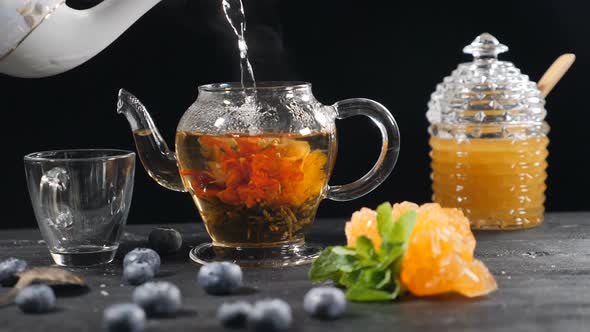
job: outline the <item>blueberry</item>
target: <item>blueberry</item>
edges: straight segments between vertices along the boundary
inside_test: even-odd
[[[181,294],[178,288],[171,283],[163,281],[158,282],[148,282],[136,288],[133,293],[133,301],[144,309],[146,313],[149,317],[161,317],[174,316],[181,306]]]
[[[310,315],[317,318],[327,320],[339,318],[345,311],[347,303],[343,291],[335,287],[316,287],[307,292],[304,298],[303,305],[304,310]]]
[[[129,264],[133,262],[145,262],[149,264],[153,269],[155,274],[158,274],[161,262],[160,257],[157,252],[151,249],[147,248],[136,248],[126,254],[123,264],[124,268]]]
[[[5,286],[13,286],[19,278],[15,274],[25,271],[27,268],[27,264],[25,261],[11,257],[1,262],[0,263],[0,285]]]
[[[227,262],[212,262],[201,267],[198,274],[198,284],[205,289],[206,293],[219,295],[232,293],[242,287],[243,282],[242,280],[243,276],[241,268],[235,264]]]
[[[154,271],[153,267],[146,262],[137,262],[137,261],[129,264],[124,267],[123,275],[126,282],[131,285],[139,285],[151,280],[154,278]]]
[[[24,288],[19,291],[15,299],[15,302],[22,311],[26,313],[44,313],[50,311],[55,306],[56,298],[53,290],[48,285],[32,285]]]
[[[217,318],[221,323],[224,327],[235,328],[246,327],[247,319],[250,314],[252,307],[248,302],[240,301],[234,303],[223,303],[219,308],[217,312]]]
[[[289,328],[292,322],[292,313],[289,304],[279,299],[269,299],[256,302],[248,316],[248,322],[247,324],[250,330],[254,331],[275,332],[283,331]]]
[[[124,303],[126,304],[116,304],[110,306],[104,310],[103,319],[103,327],[106,332],[142,332],[145,328],[146,316],[144,310],[136,304]]]
[[[157,252],[162,255],[171,254],[178,251],[182,245],[182,237],[180,233],[176,230],[172,228],[164,227],[160,227],[151,231],[148,238],[149,243],[151,248]]]

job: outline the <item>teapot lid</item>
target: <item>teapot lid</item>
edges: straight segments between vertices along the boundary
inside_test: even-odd
[[[476,37],[474,41],[463,49],[464,53],[471,54],[474,58],[472,62],[462,63],[436,87],[428,104],[427,118],[431,124],[446,124],[483,126],[497,124],[541,124],[546,115],[545,101],[535,83],[529,80],[528,76],[523,74],[510,62],[498,60],[498,55],[507,51],[508,47],[500,43],[495,37],[488,33],[484,33]]]

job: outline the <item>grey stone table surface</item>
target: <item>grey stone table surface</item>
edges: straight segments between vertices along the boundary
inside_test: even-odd
[[[194,223],[168,225],[180,230],[185,240],[181,253],[165,258],[158,279],[172,282],[179,286],[183,295],[183,311],[175,319],[149,319],[146,331],[222,331],[214,316],[219,304],[227,301],[246,300],[274,297],[283,298],[292,305],[295,320],[290,331],[551,331],[590,331],[590,213],[549,213],[543,226],[529,230],[517,231],[476,233],[477,243],[476,255],[485,262],[497,279],[499,290],[485,298],[467,299],[454,295],[422,298],[409,297],[401,301],[382,303],[350,303],[345,317],[337,321],[323,322],[308,318],[302,310],[302,297],[312,285],[307,278],[308,266],[279,269],[245,269],[245,282],[248,288],[239,294],[230,296],[208,296],[195,284],[199,266],[188,259],[189,248],[208,240],[202,224]],[[89,287],[88,293],[58,295],[58,309],[52,313],[39,315],[25,315],[14,305],[0,309],[0,331],[100,331],[103,308],[111,304],[130,301],[133,286],[123,285],[121,263],[125,253],[137,246],[145,246],[147,235],[154,225],[130,225],[126,229],[114,263],[101,267],[70,269],[86,277]],[[12,256],[24,259],[34,266],[45,266],[53,263],[37,229],[0,231],[0,260]],[[345,219],[318,219],[309,237],[310,241],[327,245],[344,243],[343,227]],[[0,289],[1,294],[8,289]]]

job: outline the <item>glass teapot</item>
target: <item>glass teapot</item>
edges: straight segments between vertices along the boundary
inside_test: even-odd
[[[195,262],[203,263],[219,260],[229,260],[244,266],[283,266],[309,263],[319,252],[319,247],[305,243],[305,236],[314,220],[320,201],[325,198],[337,201],[351,200],[367,194],[381,184],[394,168],[399,152],[399,131],[393,116],[383,105],[371,100],[358,98],[340,101],[331,106],[322,105],[312,94],[311,84],[302,82],[258,82],[256,87],[243,87],[238,83],[209,84],[199,87],[198,98],[183,115],[177,127],[175,152],[170,151],[144,106],[133,95],[122,89],[119,94],[117,111],[125,115],[131,126],[139,156],[149,175],[161,185],[172,190],[191,193],[212,242],[199,245],[191,251],[190,256]],[[344,185],[328,185],[336,156],[337,148],[335,120],[363,114],[371,119],[382,135],[381,153],[374,167],[358,181]]]

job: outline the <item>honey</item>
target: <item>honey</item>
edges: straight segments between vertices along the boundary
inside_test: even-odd
[[[545,186],[548,149],[549,140],[546,136],[521,139],[500,138],[496,139],[468,139],[462,140],[434,137],[430,138],[431,156],[433,200],[443,206],[460,208],[469,219],[473,228],[482,229],[516,229],[536,226],[543,221],[545,194]]]
[[[446,208],[459,208],[468,218],[473,229],[519,229],[533,227],[543,223],[546,184],[548,147],[549,141],[547,137],[550,128],[545,119],[547,113],[544,96],[533,81],[510,62],[499,60],[498,55],[507,51],[508,47],[488,33],[482,33],[462,50],[473,57],[473,61],[462,63],[436,87],[428,104],[427,118],[430,124],[428,131],[430,135],[433,200]]]

